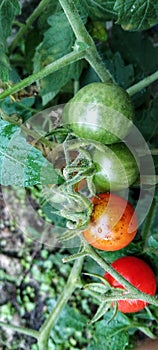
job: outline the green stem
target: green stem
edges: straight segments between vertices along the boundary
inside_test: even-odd
[[[100,57],[95,46],[93,47],[91,47],[91,48],[87,53],[85,57],[85,58],[89,63],[91,67],[92,67],[99,77],[102,82],[107,83],[115,83],[114,80],[111,75],[109,71],[107,70]]]
[[[99,253],[95,251],[95,249],[91,246],[87,244],[85,250],[90,257],[94,260],[107,272],[114,278],[132,294],[130,295],[134,295],[136,300],[137,299],[142,300],[153,305],[158,306],[158,301],[154,298],[156,297],[151,296],[140,291],[130,283],[123,277],[113,268],[101,257]]]
[[[20,41],[26,33],[30,28],[32,24],[40,14],[47,6],[50,0],[42,0],[39,4],[35,9],[31,15],[30,15],[26,21],[26,23],[22,25],[16,36],[10,45],[9,49],[10,53],[14,51],[15,48],[19,45]]]
[[[0,94],[0,99],[3,99],[8,96],[12,94],[16,93],[22,89],[30,85],[36,81],[45,77],[65,66],[70,64],[83,58],[84,58],[86,50],[85,47],[83,50],[77,51],[73,51],[70,53],[62,57],[48,65],[37,73],[34,73],[16,84],[12,87],[11,87],[4,91]]]
[[[158,79],[158,71],[156,71],[156,72],[145,78],[134,85],[128,88],[127,91],[130,96],[132,96],[146,87],[152,83],[156,80]]]
[[[81,251],[81,252],[74,254],[62,259],[63,264],[64,263],[67,263],[73,260],[75,260],[79,258],[84,257],[86,256],[86,252],[85,251]]]
[[[9,329],[19,333],[27,335],[34,338],[38,339],[39,335],[39,332],[35,330],[22,327],[13,325],[14,324],[8,324],[4,322],[0,322],[0,326],[6,329]]]
[[[153,199],[153,201],[151,205],[150,209],[145,222],[141,233],[143,244],[143,249],[144,251],[147,241],[148,237],[150,233],[150,229],[153,222],[153,219],[155,215],[157,207],[157,204],[155,199]]]
[[[81,271],[83,263],[84,258],[81,258],[76,260],[70,273],[67,283],[56,304],[51,313],[41,327],[39,331],[39,338],[38,340],[39,350],[44,350],[48,348],[48,341],[50,334],[52,328],[56,322],[61,312],[67,303],[69,299],[74,291],[79,285],[79,278]]]
[[[60,3],[66,15],[71,26],[76,37],[79,42],[84,42],[89,48],[86,53],[85,58],[93,68],[96,72],[101,80],[102,81],[108,83],[113,82],[113,78],[109,72],[105,67],[98,53],[94,42],[92,38],[86,29],[84,25],[73,0],[59,0]]]
[[[112,295],[105,295],[105,297],[103,297],[103,301],[106,302],[110,302],[122,300],[133,300],[138,299],[138,295],[135,293],[130,293],[126,294],[122,294],[118,295],[120,294],[115,295],[111,294]],[[139,300],[149,303],[150,303],[150,295],[144,294],[146,293],[141,292],[141,294],[139,296]],[[152,298],[152,304],[156,306],[158,306],[158,303],[155,298]],[[148,297],[149,295],[149,299]]]

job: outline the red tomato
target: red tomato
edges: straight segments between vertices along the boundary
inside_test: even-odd
[[[91,218],[90,223],[87,229],[83,231],[84,238],[93,246],[101,250],[110,251],[120,250],[122,248],[128,245],[134,238],[136,234],[138,223],[136,214],[133,207],[123,198],[117,195],[110,193],[104,193],[92,198],[93,208],[93,212]]]
[[[138,258],[131,256],[125,256],[127,257],[122,257],[118,259],[112,263],[112,267],[124,277],[128,281],[134,286],[141,291],[147,294],[155,295],[156,291],[156,278],[151,268],[142,260]],[[128,313],[135,312],[142,310],[149,303],[139,300],[118,300],[118,310],[124,313]],[[109,274],[105,272],[104,278],[115,288],[125,288]]]

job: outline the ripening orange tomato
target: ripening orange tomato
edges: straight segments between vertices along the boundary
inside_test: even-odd
[[[134,209],[129,202],[128,202],[123,198],[115,194],[109,193],[102,193],[97,196],[92,198],[93,210],[92,214],[88,228],[83,231],[83,235],[86,240],[89,244],[98,249],[108,251],[112,251],[119,250],[123,248],[129,244],[133,240],[135,236],[137,231],[138,223],[137,216]]]

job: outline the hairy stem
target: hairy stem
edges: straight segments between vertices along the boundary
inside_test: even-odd
[[[66,15],[75,35],[78,41],[86,43],[89,48],[88,49],[86,53],[85,58],[93,68],[96,72],[101,80],[102,81],[107,83],[112,82],[113,82],[113,78],[109,72],[105,67],[99,55],[95,46],[95,44],[92,38],[89,34],[84,25],[76,7],[74,1],[68,0],[59,0],[60,3]]]
[[[79,278],[81,271],[83,263],[84,258],[83,257],[76,260],[70,273],[67,283],[56,304],[52,311],[44,323],[39,331],[39,338],[38,340],[39,350],[46,350],[48,347],[48,341],[50,334],[52,328],[56,322],[61,312],[67,303],[69,299],[74,291],[79,285]]]
[[[156,71],[156,72],[147,77],[130,87],[126,90],[130,96],[132,96],[146,87],[152,83],[156,80],[158,79],[158,71]]]
[[[34,73],[16,84],[12,87],[11,87],[4,91],[0,94],[0,99],[3,99],[8,96],[16,93],[22,89],[30,85],[36,81],[45,77],[67,65],[68,65],[83,58],[84,58],[86,50],[85,49],[78,51],[74,51],[62,57],[48,65],[36,73]]]
[[[9,49],[10,53],[14,51],[15,48],[19,45],[20,41],[26,33],[30,28],[32,24],[40,14],[40,13],[44,11],[44,10],[47,6],[50,0],[41,0],[41,1],[38,6],[37,6],[33,12],[28,18],[26,21],[26,23],[21,25],[21,27],[14,39],[10,45]]]

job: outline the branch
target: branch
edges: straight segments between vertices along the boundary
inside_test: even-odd
[[[38,342],[39,350],[46,350],[48,346],[48,341],[50,334],[52,328],[56,322],[63,308],[64,308],[72,294],[76,288],[79,284],[79,278],[81,271],[83,263],[84,258],[81,258],[76,260],[71,271],[66,285],[57,302],[55,306],[46,320],[39,331],[40,335],[39,336]]]
[[[96,72],[101,80],[102,81],[107,83],[112,82],[113,82],[113,78],[109,72],[105,67],[99,55],[94,42],[92,38],[86,29],[79,14],[74,1],[70,0],[59,0],[60,3],[64,11],[71,26],[76,37],[79,42],[84,42],[89,47],[85,56],[85,58],[93,68]]]
[[[152,83],[156,80],[158,79],[158,71],[156,71],[156,72],[145,78],[134,85],[130,87],[126,90],[130,96],[132,96],[146,87]]]
[[[39,332],[35,330],[22,327],[13,325],[14,324],[8,324],[4,322],[1,322],[0,320],[0,326],[6,329],[9,329],[19,333],[27,335],[31,337],[33,337],[37,339],[38,339],[39,335]]]
[[[36,73],[34,73],[16,84],[12,87],[11,87],[4,91],[0,94],[0,99],[3,99],[8,96],[16,93],[22,89],[30,85],[36,81],[43,78],[67,65],[68,65],[83,58],[84,58],[86,51],[85,46],[84,49],[83,49],[79,51],[73,51],[70,53],[62,57],[48,65],[38,72]]]

